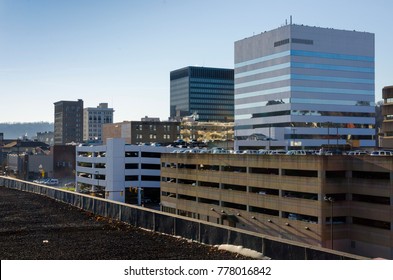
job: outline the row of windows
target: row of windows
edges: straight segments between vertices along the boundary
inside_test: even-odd
[[[101,119],[101,117],[89,117],[89,123],[96,122],[101,123],[102,120],[105,123],[110,123],[112,122],[112,118],[106,117]]]
[[[232,119],[231,115],[233,115],[233,112],[232,114],[224,113],[218,114],[218,112],[217,111],[215,115],[209,115],[203,114],[205,115],[200,115],[199,120],[202,121],[224,121],[226,122],[231,120]]]
[[[217,109],[228,110],[232,110],[233,112],[234,106],[232,105],[217,105],[219,104],[212,105],[208,105],[198,104],[194,103],[193,105],[192,103],[192,109]]]
[[[146,130],[152,131],[156,131],[157,130],[157,125],[144,125],[140,124],[135,126],[135,130],[142,131],[145,129]],[[171,131],[173,126],[169,125],[163,125],[162,127],[164,131]],[[179,131],[180,127],[178,126],[176,126],[176,130]],[[160,124],[158,127],[159,128],[160,128]]]
[[[216,79],[202,78],[191,78],[189,79],[190,83],[195,83],[212,84],[222,84],[233,85],[234,83],[234,74],[232,74],[232,78],[227,80]]]
[[[234,92],[233,88],[232,90],[226,90],[222,89],[222,90],[207,88],[200,88],[202,89],[195,88],[191,88],[190,91],[190,93],[198,93],[196,92],[202,93],[217,94],[221,95],[222,94],[228,95],[228,97],[232,96],[233,97]]]
[[[335,112],[323,111],[301,110],[285,110],[283,111],[278,111],[263,113],[258,113],[252,114],[252,118],[259,118],[275,116],[283,116],[287,115],[296,116],[324,116],[345,117],[366,117],[370,118],[375,117],[375,113],[352,112]]]
[[[374,91],[370,90],[347,89],[341,88],[327,88],[315,87],[293,86],[287,86],[283,87],[270,89],[266,89],[262,91],[254,91],[242,93],[237,93],[235,96],[235,100],[243,99],[244,98],[264,96],[266,95],[282,93],[297,92],[315,94],[336,94],[343,95],[347,94],[356,95],[366,95],[370,97],[370,98],[374,96]]]
[[[193,89],[201,89],[199,88],[206,89],[220,89],[225,90],[225,89],[233,91],[234,89],[234,85],[215,84],[197,83],[192,83],[191,85],[190,83],[190,88]]]
[[[327,128],[329,127],[333,129],[334,128],[359,128],[374,129],[375,126],[372,124],[366,124],[346,123],[348,122],[342,123],[332,123],[328,124],[327,122],[294,122],[288,123],[290,122],[285,122],[283,123],[277,123],[250,125],[240,125],[236,126],[235,130],[240,130],[260,128],[284,127],[293,127],[308,128],[306,127],[313,128]]]
[[[285,81],[296,80],[314,81],[327,82],[346,83],[367,84],[374,85],[374,79],[352,78],[341,77],[327,76],[314,76],[310,75],[290,74],[285,75],[277,76],[246,82],[237,83],[235,88],[238,89],[255,86],[264,85],[272,83]]]
[[[95,115],[99,114],[97,115],[103,115],[101,114],[106,115],[112,115],[113,113],[113,111],[89,111],[89,115]]]
[[[328,135],[324,134],[296,134],[296,132],[293,133],[295,134],[286,134],[284,135],[284,139],[288,140],[289,139],[296,139],[300,140],[305,139],[329,139],[333,141],[341,139],[364,140],[373,140],[374,136],[375,135],[349,135],[347,134],[343,135],[339,134],[335,134],[334,128],[331,128],[332,132]]]
[[[274,47],[277,47],[282,45],[289,44],[289,42],[294,43],[300,44],[313,45],[313,40],[304,39],[292,38],[290,39],[288,38],[283,40],[274,42]]]
[[[155,176],[141,175],[141,177],[140,181],[153,181],[157,182],[160,181],[160,176]],[[139,176],[137,175],[126,175],[125,177],[125,181],[139,181]]]
[[[97,132],[101,133],[102,130],[100,129],[89,129],[89,131],[88,129],[89,133],[97,133]]]
[[[375,107],[375,102],[370,101],[366,101],[358,100],[360,101],[350,100],[342,100],[320,99],[313,99],[293,98],[284,98],[286,99],[268,100],[270,101],[256,102],[236,105],[236,109],[256,108],[259,107],[276,105],[285,104],[308,104],[339,105],[362,106],[370,106]]]
[[[303,44],[309,45],[313,45],[313,40],[305,39],[292,38],[291,41],[292,43]]]
[[[194,99],[190,99],[190,103],[206,103],[211,104],[213,100],[214,101],[219,101],[220,104],[227,104],[234,105],[234,103],[233,99],[231,100],[215,100],[203,98],[198,98]]]
[[[164,134],[162,135],[161,135],[163,139],[169,140],[171,139],[171,135],[169,134]],[[149,137],[147,137],[151,140],[153,140],[157,139],[157,134],[149,134]],[[136,137],[136,139],[140,140],[144,139],[143,135],[141,134],[137,134]]]
[[[217,117],[222,116],[222,119],[229,118],[233,115],[233,110],[219,109],[214,110],[198,109],[192,107],[191,109],[190,107],[190,111],[196,111],[196,109],[199,116],[199,119],[200,121],[204,120],[208,120],[209,121],[211,117],[212,119],[210,120],[217,119]]]
[[[282,52],[253,59],[235,64],[235,68],[243,67],[246,66],[275,59],[284,57],[289,56],[300,56],[320,58],[328,59],[341,60],[359,61],[366,62],[370,62],[370,67],[373,68],[374,57],[372,56],[347,55],[349,54],[326,53],[310,51],[298,50],[287,50]]]
[[[75,106],[65,106],[64,108],[66,112],[69,111],[76,111],[78,112],[79,111],[84,109],[78,106],[77,107]]]
[[[140,163],[142,164],[134,163],[126,163],[125,165],[125,169],[139,169],[139,166],[141,166],[141,169],[156,170],[160,170],[160,164],[148,164]]]
[[[197,94],[191,93],[190,95],[190,99],[191,98],[205,99],[214,101],[215,100],[227,100],[231,102],[233,105],[234,101],[233,94],[225,95],[224,94],[216,95],[213,96],[209,94]]]
[[[233,79],[233,73],[234,73],[233,69],[222,69],[216,68],[214,69],[202,67],[189,67],[189,74],[191,78],[190,79],[198,78],[218,79],[222,79],[229,80]]]
[[[289,38],[286,39],[274,42],[274,47],[277,47],[282,45],[289,44],[289,40],[290,42]]]

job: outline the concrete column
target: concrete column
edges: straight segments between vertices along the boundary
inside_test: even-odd
[[[325,179],[326,177],[326,171],[324,170],[318,170],[318,178]]]

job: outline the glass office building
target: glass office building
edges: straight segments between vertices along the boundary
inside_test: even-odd
[[[234,121],[234,69],[213,68],[189,66],[184,68],[170,72],[170,114],[171,118],[189,116],[193,114],[197,114],[200,121]]]
[[[375,95],[374,86],[375,82],[374,59],[374,34],[365,32],[348,31],[291,24],[235,42],[235,119],[237,147],[269,147],[273,145],[284,147],[288,149],[315,148],[324,145],[342,145],[349,144],[353,147],[375,147]]]

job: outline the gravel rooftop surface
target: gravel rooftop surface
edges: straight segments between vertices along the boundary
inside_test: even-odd
[[[157,260],[162,259],[166,260],[181,259],[186,260],[209,259],[251,259],[238,254],[220,250],[213,247],[147,231],[113,220],[96,216],[71,206],[40,195],[0,187],[0,260],[7,260],[130,260]]]

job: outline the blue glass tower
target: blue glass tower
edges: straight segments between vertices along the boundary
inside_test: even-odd
[[[189,66],[184,68],[170,72],[170,117],[183,116],[188,116],[197,112],[200,121],[234,121],[234,69],[213,68]]]
[[[278,140],[274,145],[290,148],[314,148],[323,145],[338,145],[349,144],[355,147],[375,147],[375,121],[374,34],[365,32],[348,31],[291,24],[235,42],[235,114],[236,136],[239,141],[237,146],[270,146],[265,142],[251,140],[250,135],[264,135]]]

